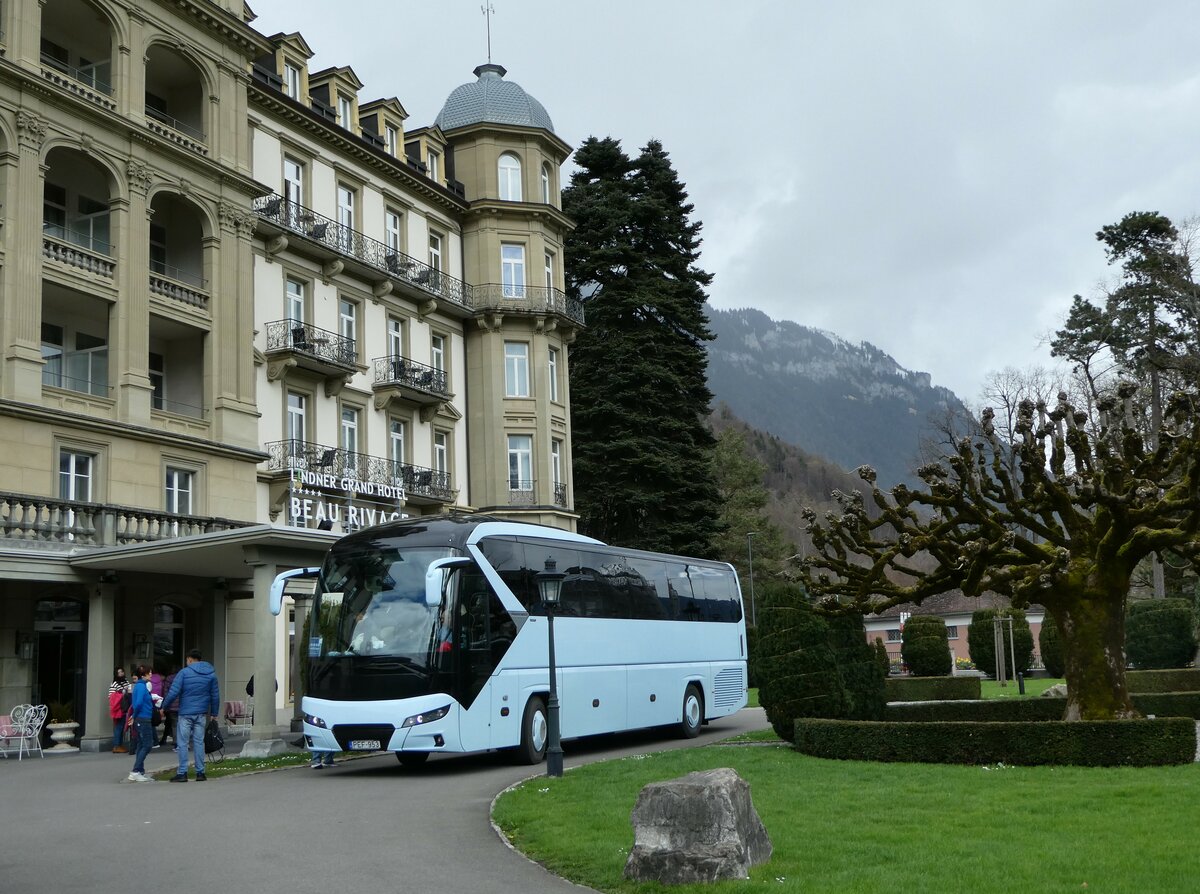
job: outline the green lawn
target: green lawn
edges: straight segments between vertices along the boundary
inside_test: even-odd
[[[1063,679],[1044,678],[1025,679],[1025,696],[1021,695],[1016,681],[1009,681],[1006,686],[1002,687],[995,680],[981,680],[981,695],[983,699],[1000,698],[1015,698],[1039,696],[1044,691],[1055,684],[1064,682]]]
[[[760,890],[804,892],[970,892],[1194,892],[1200,878],[1200,853],[1186,831],[1200,825],[1200,804],[1192,787],[1200,784],[1198,766],[1143,769],[969,767],[827,761],[796,754],[785,746],[714,746],[642,756],[570,770],[563,779],[534,778],[498,799],[493,815],[505,833],[526,854],[573,881],[604,891],[692,894]],[[621,873],[633,840],[629,817],[639,790],[648,782],[674,778],[692,770],[733,767],[751,784],[754,803],[775,845],[771,862],[751,870],[751,881],[675,887],[625,882]]]

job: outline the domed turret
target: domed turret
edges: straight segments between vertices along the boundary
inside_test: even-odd
[[[506,70],[502,65],[488,63],[474,69],[477,81],[457,87],[447,99],[435,122],[437,126],[446,131],[481,123],[503,124],[544,129],[553,133],[553,124],[547,112],[540,102],[531,96],[517,83],[504,80]]]

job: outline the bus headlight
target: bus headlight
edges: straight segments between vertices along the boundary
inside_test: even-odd
[[[304,722],[316,727],[323,729],[328,729],[326,722],[320,718],[306,713],[303,717]]]
[[[401,728],[407,728],[439,720],[445,717],[448,713],[450,709],[450,705],[433,710],[410,716],[403,721]]]

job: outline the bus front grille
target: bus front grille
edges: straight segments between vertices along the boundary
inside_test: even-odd
[[[338,724],[333,727],[333,733],[342,750],[364,750],[361,745],[352,746],[351,743],[360,743],[368,741],[379,741],[379,749],[387,749],[391,739],[397,729],[391,724]]]

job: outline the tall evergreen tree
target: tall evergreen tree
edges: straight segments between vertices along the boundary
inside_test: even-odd
[[[585,302],[587,326],[571,350],[571,383],[575,497],[582,531],[612,543],[700,556],[712,555],[719,507],[711,462],[716,441],[704,423],[712,397],[706,383],[707,361],[704,342],[712,339],[703,305],[711,276],[698,267],[701,224],[690,219],[693,209],[662,145],[652,140],[635,160],[630,160],[617,140],[588,138],[574,155],[578,170],[563,195],[564,209],[578,224],[565,245],[567,290]]]

